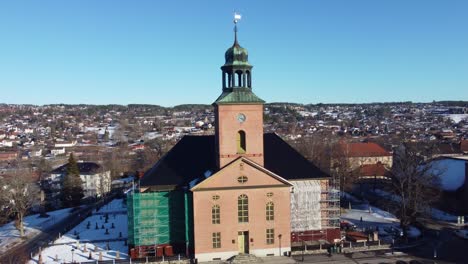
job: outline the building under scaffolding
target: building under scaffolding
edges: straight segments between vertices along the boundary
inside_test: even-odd
[[[328,178],[291,181],[294,187],[291,197],[291,241],[293,246],[298,246],[304,243],[309,244],[316,242],[324,242],[332,243],[340,238],[340,206],[339,181],[333,177]]]
[[[135,192],[129,193],[127,197],[128,219],[128,239],[131,257],[137,258],[149,255],[171,255],[173,252],[188,253],[189,246],[193,243],[192,230],[193,224],[191,208],[191,192],[175,191],[163,191],[143,193]]]

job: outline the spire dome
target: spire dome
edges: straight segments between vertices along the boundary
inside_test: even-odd
[[[222,74],[222,93],[214,103],[215,105],[228,104],[262,104],[265,102],[255,95],[252,90],[252,70],[253,66],[248,62],[248,51],[238,43],[237,32],[237,23],[241,16],[235,12],[234,17],[235,28],[234,26],[234,43],[225,53],[225,64],[221,66]]]
[[[237,23],[239,19],[240,21],[240,15],[236,13],[234,21],[235,25],[234,30],[234,42],[232,46],[225,52],[225,65],[223,66],[238,65],[251,66],[248,61],[248,52],[246,48],[241,47],[239,43],[238,42],[237,31],[238,33],[237,27]]]

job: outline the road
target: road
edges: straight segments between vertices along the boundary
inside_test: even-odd
[[[407,253],[417,257],[428,258],[434,258],[434,254],[439,261],[445,261],[449,263],[468,263],[468,240],[457,237],[453,233],[454,229],[445,227],[446,226],[435,224],[430,224],[428,229],[424,230],[424,238],[426,241],[422,246],[415,248],[406,250]]]
[[[18,245],[9,250],[4,254],[0,258],[0,264],[23,263],[30,259],[30,253],[36,251],[40,247],[44,247],[48,242],[53,240],[59,236],[59,233],[65,233],[64,231],[68,230],[73,227],[80,223],[88,214],[92,212],[94,206],[85,206],[80,209],[72,213],[62,221],[57,223],[49,228],[43,230],[37,235],[21,244]]]

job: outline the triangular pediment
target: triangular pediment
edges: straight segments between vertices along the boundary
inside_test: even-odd
[[[291,183],[280,176],[270,171],[258,164],[244,157],[239,157],[215,173],[193,187],[190,189],[193,191],[233,188],[264,188],[271,187],[292,186]]]

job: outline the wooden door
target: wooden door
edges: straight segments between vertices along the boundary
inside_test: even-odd
[[[239,254],[244,254],[245,252],[245,241],[244,232],[238,232],[238,246]]]

